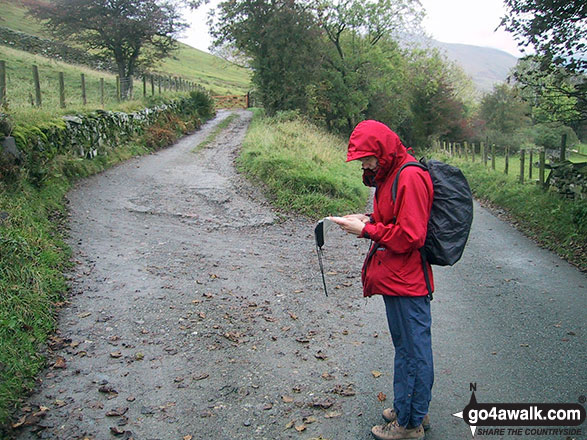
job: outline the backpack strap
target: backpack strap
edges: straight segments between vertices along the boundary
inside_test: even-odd
[[[392,185],[392,199],[394,203],[395,203],[397,195],[397,187],[400,175],[402,170],[407,167],[410,166],[416,166],[427,171],[428,171],[428,169],[425,164],[424,164],[420,162],[408,162],[400,167],[399,171],[397,172],[396,176]]]
[[[427,268],[426,260],[426,256],[425,251],[423,246],[419,251],[420,251],[422,266],[423,271],[427,289],[428,291],[428,297],[431,302],[433,299],[433,294],[430,280]]]
[[[420,162],[408,162],[400,167],[399,171],[397,172],[396,176],[392,185],[392,200],[395,205],[397,194],[397,187],[399,179],[400,174],[403,169],[409,166],[416,166],[427,171],[429,170],[424,163]],[[419,251],[420,251],[423,272],[428,292],[428,296],[431,301],[433,296],[431,284],[427,268],[426,260],[426,256],[425,251],[423,246]],[[393,221],[395,224],[395,217]]]

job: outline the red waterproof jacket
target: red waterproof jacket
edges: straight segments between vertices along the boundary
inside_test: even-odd
[[[366,170],[363,179],[366,184],[376,186],[372,218],[372,222],[365,225],[361,237],[370,238],[374,242],[364,263],[362,276],[364,296],[379,294],[397,296],[423,296],[429,293],[427,288],[419,249],[424,245],[433,197],[433,185],[428,172],[418,167],[408,167],[403,170],[398,181],[396,203],[392,202],[392,185],[398,171],[403,164],[416,160],[401,142],[398,136],[385,125],[377,121],[367,120],[358,124],[351,135],[348,148],[347,162],[368,156],[377,156],[379,167],[375,175]],[[426,264],[430,279],[432,290],[434,285],[430,265]]]

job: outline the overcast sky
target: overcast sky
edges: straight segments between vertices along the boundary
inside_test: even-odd
[[[426,11],[427,15],[423,23],[425,30],[435,39],[442,42],[467,44],[497,48],[507,52],[517,57],[521,56],[516,43],[511,35],[501,29],[494,32],[505,12],[503,0],[420,0]],[[206,24],[207,11],[221,0],[212,0],[209,4],[187,14],[186,19],[191,25],[190,29],[185,31],[180,41],[207,52],[211,41]]]

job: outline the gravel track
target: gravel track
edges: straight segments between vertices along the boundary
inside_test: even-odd
[[[247,111],[220,111],[217,117],[171,147],[144,158],[133,159],[78,184],[68,195],[70,210],[70,241],[77,264],[71,276],[71,303],[60,312],[59,330],[51,342],[50,365],[23,410],[24,425],[13,432],[16,439],[93,439],[313,439],[346,440],[369,439],[371,426],[382,421],[380,411],[392,401],[392,350],[381,298],[362,299],[359,272],[368,243],[333,230],[324,251],[330,297],[323,294],[313,240],[313,221],[297,217],[282,219],[254,186],[236,172],[233,164],[252,114]],[[464,260],[453,268],[435,270],[437,291],[433,306],[436,379],[431,414],[433,426],[426,439],[439,440],[472,438],[466,423],[451,415],[462,410],[470,399],[469,383],[476,382],[479,402],[574,402],[586,392],[584,321],[586,276],[536,245],[477,205],[474,226]],[[208,147],[196,153],[192,151],[224,119],[235,112],[239,115]]]

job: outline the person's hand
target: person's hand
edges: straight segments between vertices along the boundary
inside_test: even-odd
[[[350,233],[356,235],[360,235],[365,225],[362,218],[356,217],[360,215],[361,214],[355,215],[341,217],[329,217],[329,219],[340,226],[345,232]]]
[[[351,214],[349,215],[345,215],[344,218],[350,218],[348,219],[354,218],[358,219],[364,223],[366,223],[365,224],[370,222],[370,217],[364,214]]]

